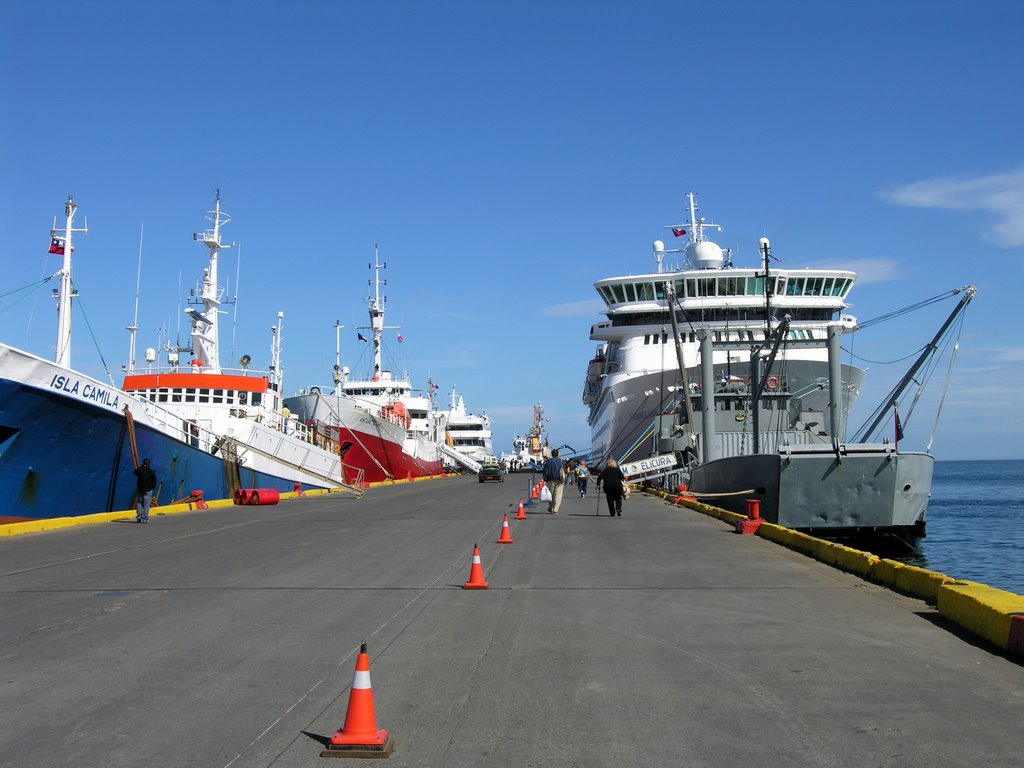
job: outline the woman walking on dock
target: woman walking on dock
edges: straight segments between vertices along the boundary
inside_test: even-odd
[[[597,476],[597,487],[600,492],[603,484],[610,516],[622,516],[622,503],[625,491],[625,477],[614,459],[608,459],[606,466]]]

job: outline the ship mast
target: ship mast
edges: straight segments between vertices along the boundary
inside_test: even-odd
[[[191,338],[194,356],[193,365],[202,372],[220,373],[218,339],[218,320],[221,292],[217,283],[218,254],[220,249],[232,247],[221,243],[220,227],[230,221],[230,216],[221,211],[220,193],[217,189],[215,210],[207,214],[207,219],[213,223],[213,228],[200,233],[194,233],[193,239],[201,242],[209,248],[210,253],[208,266],[204,271],[199,298],[204,308],[201,312],[191,308],[184,311],[192,318]]]
[[[88,232],[87,226],[82,229],[73,229],[73,217],[78,208],[70,194],[65,205],[66,224],[63,233],[63,262],[60,272],[61,280],[58,297],[58,325],[55,361],[58,366],[70,369],[71,363],[71,304],[73,289],[71,273],[72,267],[72,232]],[[60,231],[56,229],[56,220],[51,231],[51,238],[57,238]]]
[[[384,327],[384,303],[387,297],[382,297],[380,290],[382,285],[386,285],[386,280],[382,279],[380,275],[381,268],[386,268],[386,262],[380,262],[378,245],[375,243],[374,262],[371,266],[374,270],[374,277],[373,281],[374,295],[368,299],[373,348],[373,368],[372,381],[380,380],[382,370],[381,361],[381,338]]]

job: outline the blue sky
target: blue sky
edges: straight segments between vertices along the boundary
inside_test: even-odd
[[[0,2],[0,153],[1,294],[29,284],[60,266],[46,251],[51,220],[72,192],[91,230],[77,241],[74,278],[100,350],[117,381],[127,357],[141,225],[145,223],[139,347],[155,346],[159,326],[178,327],[179,281],[186,292],[201,273],[206,251],[191,240],[219,187],[232,221],[224,236],[241,244],[242,268],[233,351],[265,366],[276,312],[284,311],[285,389],[327,383],[334,358],[334,323],[341,321],[344,364],[365,371],[367,351],[352,328],[366,323],[367,266],[377,242],[388,265],[389,324],[401,325],[404,343],[388,342],[395,368],[464,392],[468,407],[491,414],[498,453],[528,426],[533,402],[544,403],[553,444],[585,449],[590,441],[581,396],[591,324],[600,319],[595,279],[651,270],[650,243],[683,217],[684,194],[696,190],[705,216],[727,227],[718,242],[735,250],[737,265],[754,264],[757,239],[766,234],[786,267],[828,264],[860,272],[850,312],[865,320],[969,282],[977,285],[933,450],[939,459],[1021,458],[1024,349],[1016,329],[1024,245],[1024,145],[1021,141],[1024,5],[1016,2],[405,2]],[[953,305],[859,334],[853,349],[873,362],[854,422],[878,402],[907,365],[878,365],[919,350]],[[0,313],[1,339],[50,358],[56,320],[47,287]],[[908,427],[907,448],[929,441],[943,370]],[[105,379],[99,355],[80,314],[76,316],[74,366]],[[228,256],[222,269],[235,287],[234,265]],[[228,327],[222,362],[233,360]]]

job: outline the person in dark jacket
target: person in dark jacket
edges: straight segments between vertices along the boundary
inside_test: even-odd
[[[543,467],[543,476],[546,487],[550,489],[551,497],[548,507],[549,514],[557,514],[563,497],[564,485],[566,477],[565,462],[559,456],[558,449],[551,450],[551,456],[545,460]]]
[[[151,468],[150,458],[145,458],[140,466],[133,471],[137,478],[137,492],[136,497],[137,523],[149,523],[149,511],[151,506],[153,493],[157,484],[156,472]]]
[[[622,503],[625,491],[625,477],[614,459],[609,459],[605,467],[597,476],[596,484],[599,491],[603,488],[605,493],[610,516],[622,516]]]

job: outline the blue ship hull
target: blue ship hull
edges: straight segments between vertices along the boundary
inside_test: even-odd
[[[3,378],[0,387],[0,523],[82,515],[133,508],[135,496],[134,467],[126,419],[120,412]],[[207,499],[225,498],[229,495],[223,462],[220,458],[137,422],[135,434],[139,459],[149,457],[159,480],[153,499],[161,505],[190,496],[191,490],[202,489]],[[241,486],[293,491],[294,482],[240,466]]]

